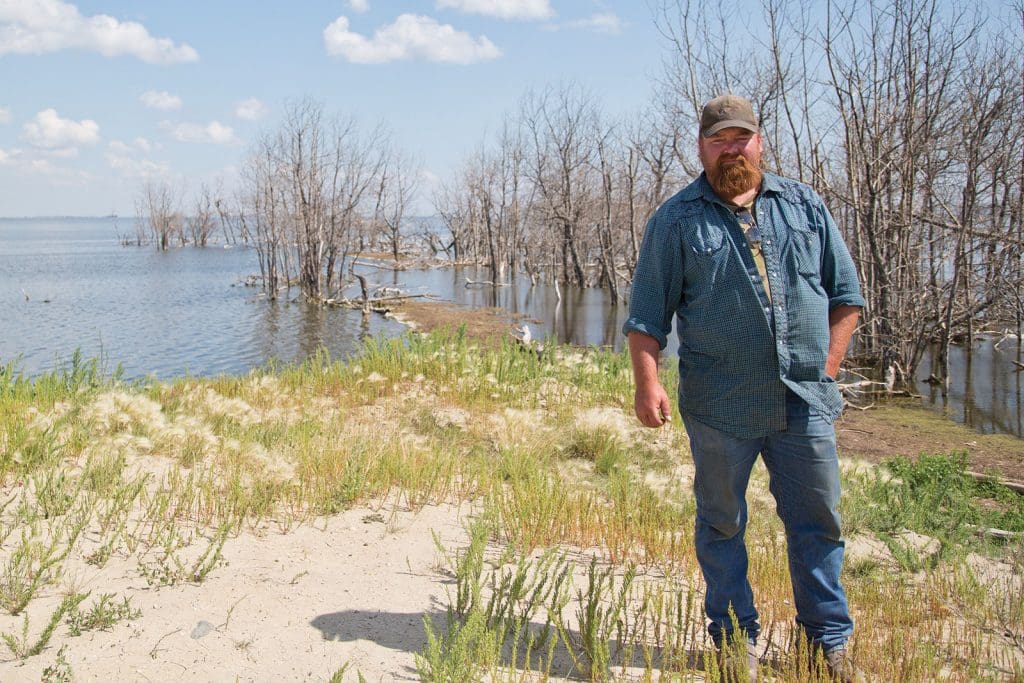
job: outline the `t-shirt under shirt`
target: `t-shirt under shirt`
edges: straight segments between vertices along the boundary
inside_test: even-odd
[[[747,239],[747,243],[756,266],[761,278],[764,289],[769,301],[771,300],[771,292],[767,276],[767,270],[760,239],[751,239],[750,230],[756,227],[756,215],[754,211],[754,199],[749,203],[735,208],[738,221]]]

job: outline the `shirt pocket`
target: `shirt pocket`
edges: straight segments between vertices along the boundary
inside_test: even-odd
[[[695,304],[705,300],[714,294],[716,284],[724,279],[729,265],[730,243],[724,227],[706,219],[702,213],[696,213],[684,223],[683,236],[684,248],[686,252],[684,276],[684,300]]]
[[[689,246],[693,254],[701,258],[709,258],[713,259],[720,253],[727,243],[725,232],[720,226],[704,224],[697,227],[691,235],[689,242]]]
[[[809,226],[800,225],[790,229],[790,257],[796,270],[803,278],[814,281],[820,280],[821,272],[821,257],[822,251],[821,240],[818,232]]]

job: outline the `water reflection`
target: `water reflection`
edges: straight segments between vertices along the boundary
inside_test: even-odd
[[[534,338],[553,337],[559,341],[584,346],[604,346],[620,349],[624,341],[619,331],[628,314],[625,304],[614,306],[606,292],[600,290],[563,287],[558,290],[550,283],[532,284],[527,276],[514,277],[504,286],[482,285],[467,285],[467,281],[475,283],[488,280],[488,270],[481,268],[463,266],[443,270],[421,271],[408,275],[402,284],[418,287],[459,304],[474,308],[500,308],[521,318],[532,327]]]
[[[1014,362],[1021,362],[1022,349],[1019,340],[1009,339],[1001,341],[990,339],[978,339],[970,347],[956,346],[950,348],[949,364],[951,381],[947,396],[942,396],[941,387],[926,382],[937,359],[937,347],[926,357],[917,376],[917,389],[929,404],[941,410],[951,418],[969,425],[984,433],[1006,433],[1024,437],[1024,405],[1021,400],[1024,390],[1024,377]]]

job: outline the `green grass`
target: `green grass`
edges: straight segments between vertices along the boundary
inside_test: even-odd
[[[700,574],[693,552],[693,504],[685,434],[678,419],[661,430],[644,430],[632,416],[632,388],[627,354],[553,347],[540,356],[513,345],[480,345],[459,330],[368,342],[362,353],[342,363],[320,354],[298,365],[272,365],[244,376],[127,384],[77,356],[63,370],[29,381],[11,364],[0,370],[0,630],[13,654],[30,657],[41,640],[65,638],[60,629],[115,628],[135,612],[106,594],[85,611],[69,606],[34,639],[26,610],[60,581],[68,557],[80,558],[98,570],[114,560],[125,563],[155,589],[183,582],[199,583],[222,569],[224,548],[242,529],[274,526],[283,531],[369,502],[418,509],[431,503],[474,501],[469,548],[445,550],[455,582],[445,623],[424,622],[428,644],[416,659],[422,680],[519,681],[528,669],[536,681],[571,676],[603,681],[625,676],[721,679],[713,664],[703,671],[706,650]],[[1024,531],[1022,499],[995,484],[967,478],[961,453],[896,460],[874,471],[846,474],[842,512],[848,535],[876,538],[880,552],[848,561],[844,577],[858,627],[853,649],[858,662],[879,680],[998,679],[1022,675],[1024,616],[1021,543],[1000,543],[975,533],[982,528]],[[760,466],[752,481],[748,538],[751,574],[777,680],[814,680],[792,635],[793,610],[782,530]],[[1015,565],[996,580],[979,568],[979,557]]]
[[[885,462],[881,469],[865,475],[850,477],[846,483],[842,510],[848,531],[865,530],[889,539],[895,534],[908,530],[936,540],[939,545],[931,564],[941,558],[960,557],[971,550],[1000,553],[1006,545],[1000,541],[986,541],[978,533],[986,529],[997,529],[1014,533],[1024,533],[1024,497],[993,481],[979,481],[967,475],[967,453],[957,452],[948,455],[922,454],[914,460],[901,456]]]
[[[118,602],[115,595],[111,593],[100,595],[87,611],[82,611],[77,605],[70,610],[67,619],[70,635],[78,636],[87,631],[108,629],[120,622],[140,618],[141,611],[131,606],[131,601],[129,597],[124,597]]]

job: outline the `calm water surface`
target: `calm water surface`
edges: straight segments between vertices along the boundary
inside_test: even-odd
[[[296,300],[269,301],[255,288],[241,286],[246,276],[259,272],[254,252],[244,248],[183,248],[161,253],[151,247],[122,247],[116,235],[134,232],[130,220],[61,218],[57,219],[0,219],[0,364],[18,359],[20,368],[30,376],[62,366],[78,348],[85,357],[100,357],[109,372],[121,363],[125,377],[240,374],[273,360],[301,361],[323,346],[337,359],[355,352],[367,337],[400,335],[404,326],[376,315],[364,321],[360,313],[343,309],[324,309]],[[472,268],[392,271],[364,269],[370,283],[398,287],[410,293],[425,293],[468,307],[500,307],[526,318],[535,338],[550,336],[575,344],[622,348],[620,329],[628,313],[625,305],[613,306],[604,290],[567,288],[560,301],[551,285],[531,286],[527,278],[519,278],[502,287],[466,287],[466,281],[491,279],[485,271]],[[930,372],[925,363],[917,391],[955,420],[967,422],[982,431],[1023,435],[1022,374],[1014,371],[1012,360],[1020,358],[1016,340],[1008,340],[995,350],[991,341],[977,343],[971,353],[956,348],[950,360],[953,377],[950,395],[944,399],[922,379]]]
[[[187,374],[241,373],[272,360],[300,361],[322,345],[338,358],[350,353],[366,336],[400,334],[402,325],[376,316],[364,327],[360,314],[340,309],[324,310],[301,303],[271,302],[259,295],[259,290],[240,285],[245,276],[258,270],[254,253],[244,248],[175,249],[162,253],[151,247],[122,247],[117,243],[114,221],[106,219],[0,220],[0,309],[4,314],[0,333],[0,361],[18,358],[25,373],[34,374],[61,366],[77,348],[87,357],[100,357],[109,371],[121,364],[128,379],[151,374],[163,378]]]

